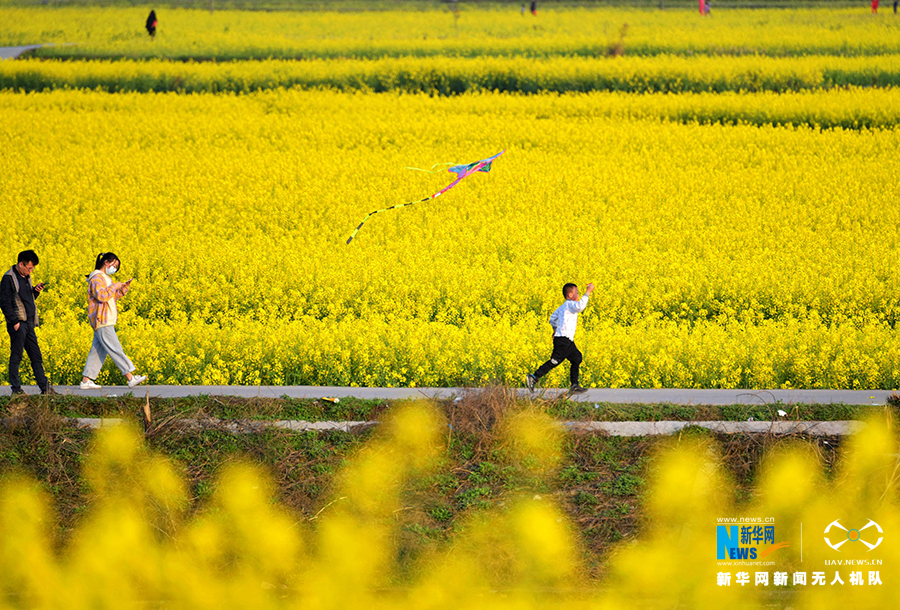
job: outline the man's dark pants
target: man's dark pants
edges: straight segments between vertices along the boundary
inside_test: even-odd
[[[570,381],[573,386],[579,382],[579,367],[582,361],[582,354],[575,345],[574,342],[566,337],[553,337],[553,351],[550,359],[538,368],[534,375],[537,378],[541,378],[558,365],[564,360],[569,360],[571,364],[570,375]]]
[[[14,329],[15,324],[6,324],[10,339],[9,382],[13,392],[21,391],[21,382],[19,372],[23,352],[27,352],[29,357],[36,382],[42,391],[46,390],[48,385],[43,366],[41,352],[37,340],[34,323],[29,321],[21,321],[18,330]]]

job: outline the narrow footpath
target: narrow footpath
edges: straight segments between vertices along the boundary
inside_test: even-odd
[[[4,47],[0,47],[0,60],[13,59],[17,59],[28,52],[44,47],[57,46],[56,43],[47,43],[45,44],[38,44]],[[58,46],[70,46],[77,43],[62,43]]]
[[[25,53],[45,46],[41,44],[37,44],[31,45],[5,47],[0,47],[0,60],[11,59],[16,59]]]
[[[586,392],[568,397],[574,401],[600,403],[633,404],[723,405],[804,404],[884,405],[893,392],[888,390],[838,390],[808,389],[787,390],[781,389],[766,390],[728,389],[590,389]],[[354,398],[380,400],[436,399],[452,399],[484,388],[366,388],[321,386],[196,386],[142,385],[130,390],[127,386],[106,386],[99,390],[82,390],[77,386],[54,385],[55,391],[67,395],[97,397],[119,397],[129,394],[159,398],[178,398],[203,395],[249,398]],[[530,396],[548,399],[557,399],[567,392],[563,389],[541,389],[532,394],[525,388],[516,389],[522,398]],[[36,385],[23,388],[28,394],[40,393]]]

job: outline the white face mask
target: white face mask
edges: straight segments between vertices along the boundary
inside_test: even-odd
[[[114,266],[113,267],[109,267],[107,270],[107,274],[110,275],[112,275],[116,273],[118,269],[118,267]]]

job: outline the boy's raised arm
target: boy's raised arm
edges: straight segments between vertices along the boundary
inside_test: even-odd
[[[585,293],[579,301],[573,302],[571,306],[571,310],[580,313],[586,308],[590,294],[594,291],[594,284],[590,283],[586,288]]]

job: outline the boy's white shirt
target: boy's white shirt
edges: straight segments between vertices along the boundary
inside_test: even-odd
[[[554,311],[550,318],[550,323],[554,330],[554,337],[566,337],[574,341],[574,337],[576,330],[578,314],[584,310],[588,303],[589,296],[585,295],[578,301],[567,300],[559,307]]]

